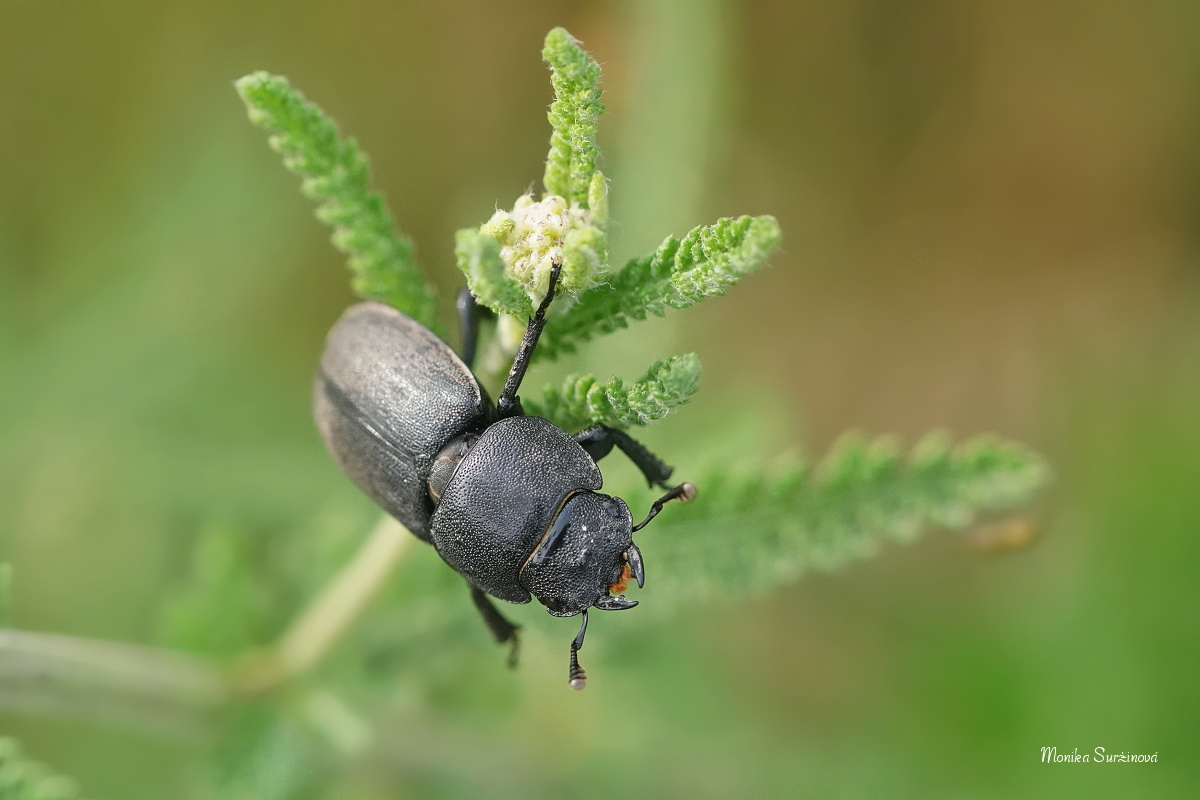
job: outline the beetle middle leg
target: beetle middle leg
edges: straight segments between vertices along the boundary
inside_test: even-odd
[[[484,592],[473,585],[470,585],[471,597],[489,630],[498,644],[510,643],[508,663],[511,668],[517,665],[519,642],[518,633],[519,627],[502,615]]]
[[[573,437],[596,462],[609,454],[615,445],[639,468],[651,487],[657,486],[666,489],[672,488],[668,482],[673,470],[641,444],[621,430],[601,424],[595,424],[578,433]]]

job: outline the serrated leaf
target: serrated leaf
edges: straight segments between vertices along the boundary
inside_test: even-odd
[[[353,288],[361,296],[380,300],[402,311],[428,327],[435,327],[436,296],[415,263],[412,242],[398,233],[381,194],[371,191],[368,160],[352,139],[341,139],[333,122],[282,77],[259,71],[238,80],[235,85],[253,123],[270,133],[269,145],[282,156],[286,168],[303,178],[302,191],[318,203],[317,218],[334,228],[332,240],[337,248],[348,255]]]
[[[537,357],[554,357],[560,353],[573,351],[580,341],[625,327],[633,320],[644,319],[648,314],[661,315],[669,308],[685,308],[711,296],[721,295],[742,277],[762,267],[781,239],[778,223],[772,216],[725,218],[713,224],[695,228],[681,240],[669,236],[654,254],[630,262],[609,284],[581,294],[577,304],[548,327],[537,352]]]
[[[637,540],[654,578],[647,581],[647,591],[654,590],[654,602],[643,603],[648,608],[660,604],[674,606],[711,597],[727,599],[762,593],[812,570],[833,570],[853,560],[877,554],[887,541],[911,542],[931,526],[960,531],[973,523],[981,513],[1007,511],[1025,506],[1049,480],[1050,472],[1041,457],[1017,445],[984,436],[952,448],[940,434],[920,442],[906,457],[890,436],[871,441],[846,437],[815,470],[794,459],[768,472],[731,471],[726,464],[714,464],[703,470],[677,465],[676,475],[696,483],[699,495],[690,503],[665,509]],[[653,497],[640,489],[627,499],[634,514]]]
[[[542,404],[526,403],[529,413],[545,417],[566,430],[577,431],[593,424],[600,423],[619,428],[648,424],[665,416],[672,410],[686,403],[696,391],[701,369],[699,359],[694,353],[657,361],[643,377],[627,386],[621,378],[613,378],[603,383],[591,375],[568,377],[560,388],[547,387]]]
[[[597,63],[564,28],[555,28],[547,35],[542,55],[551,68],[555,99],[549,109],[548,118],[553,128],[544,176],[545,194],[562,196],[570,203],[585,209],[589,208],[589,188],[595,189],[592,184],[599,152],[596,142],[597,120],[604,110],[599,87],[600,69]]]

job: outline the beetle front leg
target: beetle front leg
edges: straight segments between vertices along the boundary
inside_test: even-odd
[[[473,601],[489,630],[498,644],[510,643],[508,662],[509,666],[513,667],[517,666],[519,642],[518,633],[519,627],[510,621],[502,615],[483,591],[470,584],[471,596]]]
[[[641,471],[651,487],[658,486],[665,489],[673,488],[667,482],[674,470],[624,431],[601,424],[596,424],[574,435],[575,440],[597,462],[610,453],[614,446],[621,450]]]
[[[554,264],[550,273],[547,292],[537,309],[534,316],[528,322],[527,328],[501,393],[497,400],[497,406],[500,418],[522,415],[523,413],[517,393],[529,365],[535,348],[545,325],[545,314],[554,296],[562,264]]]

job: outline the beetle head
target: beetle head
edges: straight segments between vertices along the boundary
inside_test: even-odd
[[[621,499],[589,491],[577,491],[568,496],[540,542],[522,568],[520,575],[521,583],[546,606],[550,614],[563,617],[578,614],[593,606],[605,610],[620,610],[636,606],[636,601],[627,600],[620,594],[630,576],[642,578],[641,556],[632,542],[632,519],[629,509]],[[609,589],[617,590],[614,596]]]
[[[569,678],[572,689],[583,689],[586,685],[586,673],[579,664],[578,656],[587,628],[588,609],[621,610],[636,606],[638,602],[625,599],[623,593],[629,580],[634,578],[640,588],[644,582],[644,569],[640,551],[632,541],[632,534],[644,527],[672,500],[688,501],[696,495],[695,485],[686,482],[672,488],[653,504],[645,520],[634,527],[628,507],[621,499],[585,490],[570,491],[561,501],[556,515],[520,571],[520,583],[546,606],[551,615],[564,617],[582,613],[582,626],[571,646]]]

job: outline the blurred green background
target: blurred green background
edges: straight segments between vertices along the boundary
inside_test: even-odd
[[[795,446],[818,455],[848,427],[914,438],[930,428],[997,432],[1046,452],[1059,475],[1032,548],[986,558],[961,539],[941,535],[742,605],[714,604],[666,619],[603,618],[588,639],[589,691],[570,693],[562,680],[568,631],[531,606],[513,613],[528,629],[522,670],[509,674],[469,607],[376,609],[363,630],[407,642],[356,688],[357,663],[341,666],[346,706],[378,723],[374,743],[335,770],[290,726],[248,738],[218,731],[179,736],[72,714],[0,713],[0,730],[101,798],[201,797],[214,762],[251,772],[227,797],[821,797],[1186,797],[1200,790],[1200,592],[1200,227],[1200,7],[1189,3],[729,2],[320,2],[98,3],[0,2],[0,560],[15,567],[14,626],[230,654],[270,640],[308,596],[295,574],[329,575],[376,515],[329,461],[309,422],[309,378],[327,328],[352,299],[341,257],[234,94],[232,80],[257,68],[285,74],[364,145],[393,211],[440,290],[447,318],[460,277],[453,268],[452,237],[541,180],[551,90],[539,47],[550,27],[567,26],[604,65],[607,111],[602,127],[618,258],[635,255],[718,215],[774,213],[784,229],[784,251],[725,298],[624,333],[530,379],[568,368],[635,377],[656,357],[695,348],[707,367],[697,400],[646,438],[686,475],[688,454],[721,449],[752,460]],[[253,561],[255,573],[293,575],[191,615],[197,547],[203,563]],[[1159,754],[1158,764],[1041,765],[1045,746]],[[454,578],[425,552],[401,589]],[[335,558],[303,560],[305,538],[333,537]],[[198,617],[223,623],[180,633]]]

